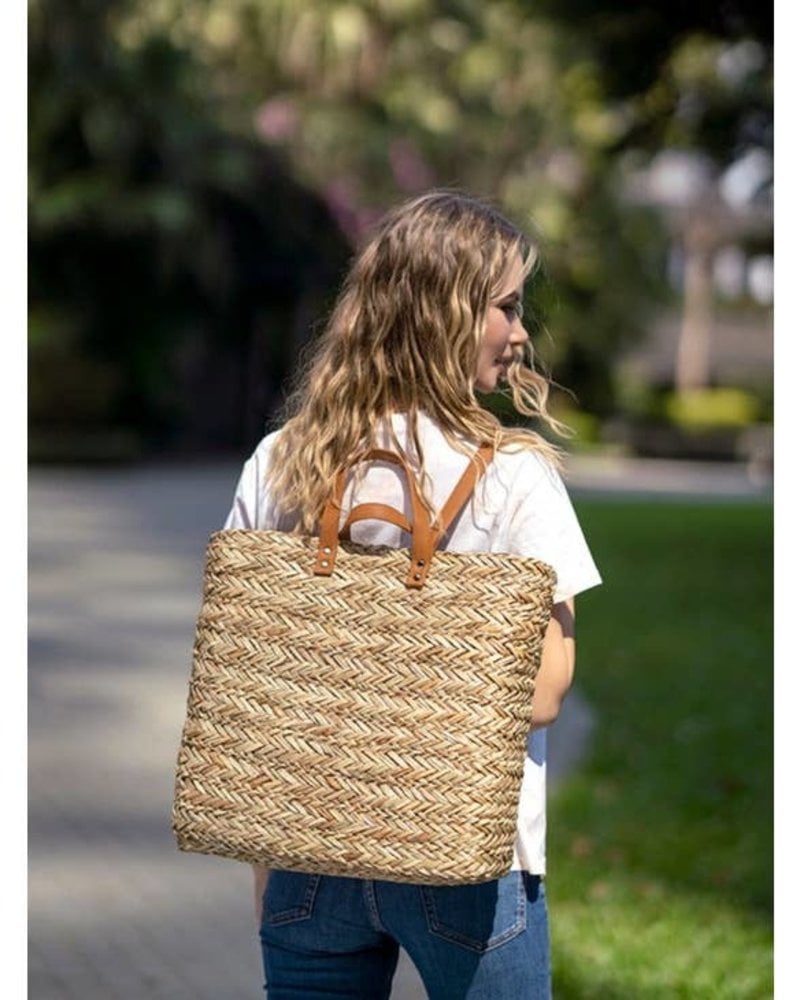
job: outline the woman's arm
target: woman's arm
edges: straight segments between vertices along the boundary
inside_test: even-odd
[[[540,728],[553,723],[558,715],[563,699],[572,684],[575,662],[574,598],[554,605],[546,631],[540,668],[537,676],[532,706],[533,728]]]
[[[269,873],[269,869],[263,866],[253,864],[252,867],[254,878],[254,897],[256,920],[257,925],[260,926],[261,922],[263,899]]]

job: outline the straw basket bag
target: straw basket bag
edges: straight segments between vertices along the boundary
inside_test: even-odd
[[[398,463],[407,475],[413,519],[382,503],[354,507],[340,534],[339,523],[345,476],[342,471],[321,518],[319,538],[268,530],[227,530],[214,533],[208,546],[203,599],[197,627],[187,712],[179,753],[172,825],[180,848],[290,870],[429,884],[461,884],[498,878],[510,869],[534,684],[556,579],[552,567],[533,559],[502,554],[435,551],[438,542],[469,499],[493,452],[482,446],[432,526],[409,466],[394,452],[373,450],[364,459]],[[380,518],[402,527],[411,535],[410,551],[350,543],[349,526],[363,518]]]

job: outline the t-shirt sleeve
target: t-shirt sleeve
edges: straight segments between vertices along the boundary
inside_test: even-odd
[[[231,508],[223,525],[224,529],[254,529],[258,522],[258,515],[259,499],[258,495],[255,454],[249,458],[245,464],[237,484]]]
[[[236,487],[231,508],[223,525],[224,529],[267,529],[275,527],[276,514],[266,490],[266,475],[270,449],[274,435],[269,435],[262,440],[245,464]]]
[[[503,541],[509,552],[539,559],[551,565],[557,573],[555,602],[563,601],[602,582],[564,484],[557,471],[544,459],[533,453],[523,454],[519,470],[512,487]]]

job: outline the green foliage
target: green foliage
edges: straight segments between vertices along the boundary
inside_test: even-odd
[[[569,209],[569,222],[560,237],[543,242],[541,268],[533,279],[531,312],[536,316],[537,328],[534,332],[534,349],[546,370],[551,372],[556,382],[575,394],[579,408],[604,418],[618,409],[614,374],[616,358],[642,336],[646,318],[667,293],[663,282],[665,249],[658,220],[648,210],[630,208],[621,216],[608,178],[597,177],[594,190]]]
[[[623,147],[657,150],[668,144],[702,149],[724,165],[749,145],[771,147],[773,8],[756,0],[706,0],[659,5],[633,5],[624,0],[529,0],[526,6],[589,41],[594,71],[599,75],[607,98],[626,124],[619,137]]]
[[[509,2],[480,5],[464,0],[450,4],[346,2],[295,4],[282,0],[205,0],[200,9],[168,4],[132,10],[125,36],[157,26],[190,47],[207,71],[210,90],[223,100],[225,118],[244,131],[252,126],[282,154],[308,185],[323,193],[343,228],[355,240],[388,204],[430,185],[458,187],[493,198],[541,241],[545,276],[531,297],[538,324],[551,332],[554,350],[545,357],[558,379],[574,388],[585,408],[604,413],[614,408],[611,368],[619,351],[640,338],[663,281],[660,226],[648,213],[621,205],[609,178],[609,154],[626,125],[609,103],[589,44],[530,8]]]
[[[741,389],[721,387],[672,393],[665,401],[666,416],[679,426],[688,429],[696,428],[701,429],[719,427],[745,427],[755,422],[758,412],[758,401],[754,394]]]
[[[739,459],[753,463],[767,471],[773,463],[772,425],[773,419],[773,393],[771,384],[761,384],[757,380],[745,385],[715,386],[678,392],[670,386],[652,384],[630,373],[618,373],[616,388],[619,409],[617,417],[604,425],[602,437],[606,444],[613,442],[628,451],[644,455],[681,458],[699,457],[711,460]]]
[[[549,820],[549,894],[552,908],[556,995],[566,1000],[639,997],[756,1000],[772,995],[772,754],[771,511],[767,505],[578,503],[580,516],[604,578],[604,586],[578,599],[578,682],[597,715],[590,758],[554,797]]]
[[[552,415],[572,432],[567,440],[559,443],[571,452],[590,451],[599,443],[601,432],[601,421],[595,414],[579,409],[573,405],[565,398],[557,398],[551,408]]]
[[[432,185],[460,187],[491,198],[537,237],[543,262],[527,298],[541,363],[576,394],[580,409],[604,419],[617,409],[615,360],[645,332],[651,311],[664,296],[666,234],[653,212],[622,202],[619,190],[631,163],[670,142],[710,150],[722,165],[746,146],[770,144],[771,62],[767,14],[740,0],[715,14],[711,4],[640,10],[615,0],[476,3],[472,0],[318,0],[300,5],[290,0],[51,0],[33,0],[29,21],[31,371],[33,424],[55,424],[68,417],[97,378],[92,420],[142,426],[153,439],[190,424],[199,439],[237,444],[243,433],[252,440],[276,407],[313,323],[320,320],[353,244],[388,204]],[[74,392],[58,385],[58,365],[70,355]],[[215,418],[204,397],[221,401]]]
[[[98,431],[107,425],[140,428],[152,443],[165,441],[192,417],[208,443],[239,445],[244,431],[254,440],[302,344],[291,309],[299,298],[323,301],[343,266],[348,247],[320,201],[300,186],[257,141],[228,133],[215,121],[210,96],[190,55],[163,35],[145,34],[131,47],[117,39],[118,24],[131,5],[57,2],[32,8],[30,22],[30,173],[29,196],[30,292],[30,419],[38,439],[77,426]],[[206,393],[220,402],[217,410],[207,405]]]

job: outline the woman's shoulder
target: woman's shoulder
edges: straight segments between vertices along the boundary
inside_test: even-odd
[[[254,495],[265,488],[266,474],[270,466],[271,454],[280,430],[270,432],[261,439],[244,462],[241,471],[239,483],[239,491],[243,493],[250,493]]]
[[[512,489],[529,491],[539,487],[546,488],[563,489],[563,484],[559,470],[554,460],[543,451],[537,448],[534,441],[529,445],[516,444],[496,449],[493,462],[498,474]]]
[[[281,428],[266,433],[260,440],[255,447],[246,463],[252,465],[264,466],[268,463],[270,455],[281,430]]]

